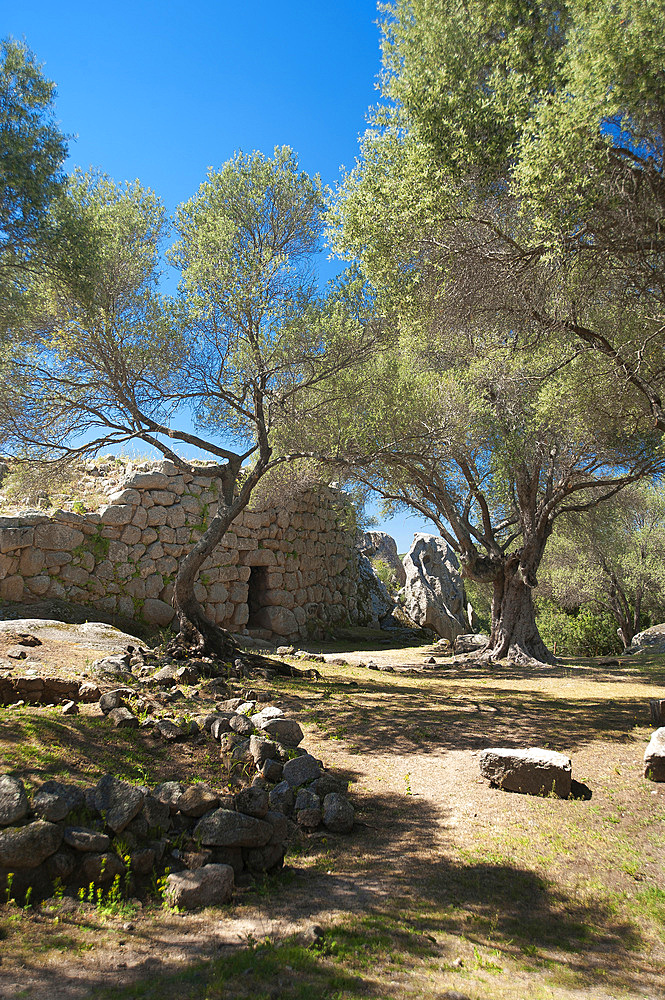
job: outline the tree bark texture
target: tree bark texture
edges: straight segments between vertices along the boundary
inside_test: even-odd
[[[544,644],[537,627],[532,593],[533,585],[531,575],[526,575],[518,560],[514,557],[508,559],[505,566],[495,579],[492,606],[492,629],[489,646],[483,651],[483,658],[492,662],[502,659],[507,659],[520,664],[546,663],[551,665],[557,661]]]
[[[239,648],[229,633],[209,620],[194,594],[194,585],[202,565],[214,551],[232,522],[248,502],[248,496],[241,505],[239,496],[231,505],[223,507],[214,516],[202,536],[180,563],[174,586],[173,604],[178,618],[180,633],[180,642],[194,653],[200,655],[210,655],[225,660],[231,660],[239,653]]]

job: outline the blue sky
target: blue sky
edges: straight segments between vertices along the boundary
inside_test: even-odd
[[[333,186],[354,162],[368,107],[376,102],[380,55],[376,0],[337,0],[332,4],[300,0],[193,0],[189,4],[172,0],[114,0],[110,3],[0,0],[0,35],[24,38],[57,86],[57,115],[64,133],[71,134],[69,167],[99,167],[118,181],[138,179],[159,193],[169,211],[196,191],[210,166],[218,167],[238,150],[271,153],[275,145],[290,145],[299,155],[302,168]],[[436,531],[422,520],[397,518],[380,526],[397,538],[399,552],[409,548],[414,530]]]

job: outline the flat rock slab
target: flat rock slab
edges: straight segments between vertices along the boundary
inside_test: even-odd
[[[547,796],[553,794],[561,798],[568,798],[571,792],[572,766],[570,758],[561,753],[539,748],[520,749],[500,748],[487,748],[480,754],[480,767],[481,775],[489,780],[491,784],[506,790],[527,794]]]
[[[128,644],[140,647],[144,643],[136,637],[125,633],[106,623],[92,622],[81,624],[72,624],[46,619],[12,619],[0,621],[0,632],[28,632],[41,640],[52,640],[113,653],[120,653]]]
[[[665,727],[661,727],[653,733],[644,755],[644,774],[649,780],[660,782],[665,781]]]

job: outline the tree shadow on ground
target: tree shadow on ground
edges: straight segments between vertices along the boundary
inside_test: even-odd
[[[573,751],[597,739],[621,743],[632,741],[635,727],[650,725],[649,701],[638,697],[617,699],[578,697],[563,691],[558,698],[544,692],[505,687],[498,691],[476,689],[472,694],[462,683],[448,684],[444,690],[415,690],[396,681],[387,684],[369,682],[350,689],[343,685],[329,685],[332,698],[311,702],[302,709],[305,718],[317,724],[327,736],[347,739],[356,752],[366,754],[392,752],[398,753],[429,752],[440,750],[476,750],[491,746],[549,746]]]
[[[220,782],[224,779],[218,754],[212,755],[216,747],[210,740],[199,743],[178,743],[176,748],[142,731],[113,728],[105,717],[79,715],[64,719],[47,714],[48,710],[31,707],[20,712],[0,708],[0,772],[9,771],[27,781],[38,784],[53,777],[95,784],[101,774],[108,772],[127,780],[145,782],[147,774],[154,783],[163,780],[191,780],[195,777]]]
[[[321,998],[331,996],[331,981],[344,996],[384,998],[399,995],[391,956],[399,954],[402,982],[414,971],[414,982],[422,982],[423,960],[454,973],[452,963],[461,952],[468,957],[465,975],[483,970],[488,948],[499,974],[506,964],[534,976],[536,984],[556,985],[558,976],[575,989],[601,988],[604,995],[636,996],[657,995],[656,972],[647,956],[648,944],[637,927],[621,917],[609,902],[550,883],[535,871],[501,860],[455,861],[444,845],[450,817],[447,810],[430,802],[389,794],[372,798],[368,819],[372,826],[358,825],[350,836],[309,840],[314,869],[296,869],[286,885],[279,875],[246,896],[232,911],[205,911],[205,926],[216,926],[216,939],[208,942],[210,957],[202,962],[202,947],[184,920],[141,920],[132,934],[134,948],[146,952],[133,969],[122,969],[118,949],[90,966],[85,978],[72,974],[64,962],[45,964],[27,958],[20,979],[39,984],[34,995],[66,1000],[91,996],[129,1000],[177,995],[182,1000],[204,997]],[[292,933],[314,922],[324,924],[325,934],[318,951],[295,940]],[[251,946],[239,958],[229,957],[243,937]],[[267,939],[269,943],[261,953],[255,942]],[[300,975],[308,991],[295,988]],[[0,992],[9,981],[0,974]],[[286,985],[273,992],[282,975]],[[159,957],[159,965],[145,954]]]

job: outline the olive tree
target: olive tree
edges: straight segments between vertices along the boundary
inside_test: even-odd
[[[618,151],[623,136],[608,127],[605,112],[616,94],[622,122],[639,121],[624,89],[612,87],[613,74],[629,86],[631,67],[606,68],[603,96],[596,92],[593,123],[580,139],[567,115],[570,106],[587,107],[595,60],[603,61],[601,22],[616,35],[615,8],[632,6],[602,2],[593,9],[578,1],[522,3],[518,0],[398,0],[383,6],[383,103],[372,114],[356,166],[340,186],[330,217],[330,239],[340,254],[358,261],[395,336],[395,373],[385,380],[383,419],[361,448],[365,478],[390,499],[428,514],[459,555],[466,576],[493,583],[492,637],[485,655],[544,660],[548,655],[535,627],[531,591],[554,522],[567,511],[590,509],[629,483],[660,469],[664,428],[659,389],[665,369],[660,298],[659,180],[632,158],[635,199],[622,202],[618,194],[625,186],[615,166],[631,159]],[[576,180],[571,174],[560,191],[554,153],[540,174],[538,144],[547,112],[552,131],[557,108],[570,127],[565,142],[593,152],[584,177],[585,200],[572,201]],[[592,203],[597,214],[623,212],[623,235],[611,245],[612,225],[590,227]],[[662,32],[643,52],[651,79],[661,73]],[[378,392],[367,384],[366,404],[355,409],[363,433]],[[598,164],[612,163],[599,177]]]
[[[168,226],[159,198],[136,183],[120,186],[103,176],[76,176],[70,186],[70,196],[94,236],[98,250],[92,302],[55,288],[52,294],[52,321],[37,344],[17,347],[0,377],[2,422],[12,440],[30,446],[32,453],[69,458],[139,440],[155,448],[185,472],[196,472],[181,450],[193,447],[213,459],[205,474],[219,480],[222,500],[200,539],[181,562],[174,586],[174,601],[183,640],[225,657],[234,649],[231,638],[208,621],[192,590],[197,572],[265,476],[294,459],[292,454],[274,452],[274,438],[300,398],[316,384],[320,393],[334,392],[335,376],[367,351],[375,336],[371,325],[361,321],[342,298],[321,298],[314,289],[312,267],[320,242],[322,195],[320,181],[300,171],[294,153],[283,147],[270,159],[258,153],[237,155],[218,171],[211,171],[197,193],[177,210],[174,225],[178,237],[168,254],[182,275],[180,295],[173,300],[158,293],[161,253]]]
[[[629,487],[585,516],[569,515],[559,521],[544,560],[540,581],[545,593],[550,593],[562,607],[572,609],[586,607],[611,612],[624,648],[631,646],[634,635],[641,629],[644,615],[662,616],[665,605],[665,496],[661,487],[646,483],[639,483]]]
[[[0,41],[0,335],[18,336],[31,323],[38,323],[44,318],[43,279],[77,285],[80,293],[85,289],[86,262],[79,222],[62,200],[66,179],[63,167],[67,154],[67,137],[61,132],[55,117],[55,84],[45,77],[34,55],[25,43],[8,38]]]

